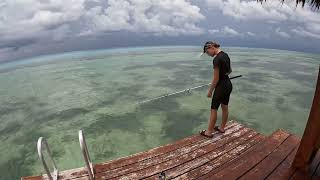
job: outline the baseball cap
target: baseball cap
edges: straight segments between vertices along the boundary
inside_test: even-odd
[[[215,42],[209,41],[208,41],[204,44],[203,49],[203,54],[206,53],[209,48],[214,47],[219,48],[220,46],[221,45]]]

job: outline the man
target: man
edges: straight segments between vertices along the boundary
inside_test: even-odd
[[[229,78],[229,74],[232,72],[230,60],[229,56],[224,52],[220,49],[220,45],[218,43],[209,41],[204,44],[203,52],[212,57],[214,57],[213,62],[213,78],[210,86],[208,92],[207,97],[210,98],[212,97],[211,108],[211,112],[208,125],[208,129],[200,132],[200,134],[204,136],[209,138],[213,137],[213,131],[216,130],[224,134],[228,116],[228,106],[230,95],[232,91],[232,84]],[[221,103],[222,111],[222,121],[220,127],[215,126],[217,118],[217,111]],[[214,94],[213,91],[214,89]],[[213,96],[212,95],[213,92]]]

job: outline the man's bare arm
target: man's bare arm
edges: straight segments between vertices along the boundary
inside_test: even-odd
[[[209,90],[211,92],[214,90],[219,80],[219,68],[217,67],[215,67],[213,72],[213,76],[211,84]]]

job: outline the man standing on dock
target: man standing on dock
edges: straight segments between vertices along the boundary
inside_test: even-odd
[[[208,129],[200,132],[201,135],[211,138],[214,130],[224,133],[225,131],[224,129],[226,125],[228,117],[228,106],[230,95],[232,91],[232,84],[230,80],[229,75],[232,71],[230,59],[227,53],[223,52],[220,48],[219,43],[209,41],[204,44],[203,52],[212,57],[214,57],[213,62],[213,76],[211,84],[208,91],[207,97],[210,98],[212,97],[211,108],[211,112],[208,125]],[[222,121],[220,126],[215,126],[217,119],[217,111],[221,103],[222,111]],[[213,91],[214,89],[214,94]],[[213,96],[212,95],[213,92]]]

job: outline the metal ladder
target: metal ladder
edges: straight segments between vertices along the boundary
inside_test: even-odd
[[[39,158],[42,163],[44,169],[46,173],[49,180],[58,180],[59,176],[59,172],[57,167],[52,157],[51,150],[50,152],[49,146],[45,138],[44,137],[40,137],[38,140],[37,145],[37,149]],[[93,165],[90,158],[87,146],[84,135],[82,130],[79,130],[79,134],[78,132],[79,138],[79,142],[81,151],[84,159],[87,172],[89,176],[89,180],[95,180],[94,171]],[[43,145],[45,145],[48,155],[53,167],[53,172],[50,172],[47,163],[44,158],[43,153],[44,150]]]
[[[82,130],[79,130],[79,140],[80,146],[83,156],[89,177],[90,180],[94,180],[95,176],[94,178],[94,172],[93,165],[90,159],[89,153],[87,147],[84,135]]]
[[[44,169],[46,172],[49,180],[57,180],[58,178],[58,170],[54,161],[52,157],[52,155],[47,142],[45,138],[41,137],[38,140],[37,145],[37,149],[39,158],[41,161],[43,165]],[[43,156],[43,145],[45,145],[47,151],[49,156],[50,161],[51,160],[54,169],[52,173],[52,175]]]

